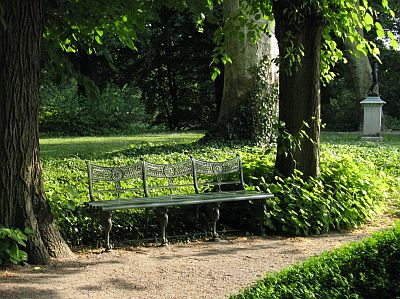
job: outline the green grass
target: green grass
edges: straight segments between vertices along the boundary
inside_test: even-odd
[[[141,134],[130,136],[87,137],[72,137],[50,138],[40,138],[41,153],[41,157],[45,159],[58,158],[78,157],[82,159],[96,159],[107,154],[109,155],[113,153],[124,149],[132,145],[142,145],[146,144],[161,145],[176,143],[188,143],[196,141],[205,135],[201,133],[181,133],[177,134],[173,133],[167,133],[163,134]]]
[[[187,133],[173,133],[151,134],[140,134],[128,136],[87,137],[68,137],[52,138],[44,137],[40,139],[41,151],[41,157],[45,159],[77,157],[83,159],[97,159],[106,156],[110,156],[114,153],[117,153],[131,146],[141,146],[145,145],[156,146],[164,146],[167,144],[186,144],[194,142],[200,139],[205,134],[196,132],[189,132]],[[333,132],[322,132],[321,137],[321,143],[324,145],[332,145],[341,146],[345,145],[352,146],[356,145],[360,148],[398,148],[400,145],[400,133],[383,133],[383,142],[376,142],[362,141],[360,132],[347,132],[343,133]]]

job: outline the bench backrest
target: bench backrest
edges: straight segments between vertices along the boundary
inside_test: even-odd
[[[87,163],[88,182],[90,199],[93,202],[95,193],[113,193],[117,195],[117,198],[120,198],[122,193],[131,192],[143,192],[143,178],[142,161],[128,166],[110,167],[91,164],[88,160]],[[127,184],[121,185],[124,183],[122,182],[130,182]],[[136,185],[131,183],[136,180]]]
[[[191,159],[183,162],[179,163],[171,164],[156,164],[144,161],[142,162],[143,168],[143,181],[144,191],[146,196],[150,196],[152,190],[157,189],[164,189],[164,190],[168,189],[171,195],[175,189],[183,188],[188,189],[193,192],[195,191],[193,181],[193,172]]]
[[[199,193],[200,188],[206,186],[216,187],[218,191],[223,191],[224,187],[235,188],[245,189],[244,185],[243,174],[242,162],[240,156],[235,157],[237,158],[221,162],[213,162],[200,160],[193,158],[191,158],[193,165],[193,173],[195,188],[197,193]]]
[[[180,163],[170,164],[156,164],[144,161],[140,161],[132,165],[126,166],[104,166],[94,165],[87,161],[88,182],[90,200],[95,201],[95,194],[115,194],[118,199],[123,199],[122,194],[134,194],[129,197],[150,197],[155,190],[168,190],[171,195],[175,189],[184,188],[186,193],[200,193],[206,189],[213,191],[224,191],[226,187],[238,189],[244,189],[242,159],[238,156],[235,158],[227,161],[219,162],[214,162],[199,160],[191,157],[187,160]]]

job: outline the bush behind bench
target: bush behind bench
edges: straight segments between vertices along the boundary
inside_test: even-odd
[[[397,222],[395,228],[378,233],[359,243],[354,243],[333,251],[324,253],[318,257],[308,259],[303,263],[286,269],[276,274],[267,274],[263,280],[258,281],[255,285],[245,289],[238,295],[231,296],[230,299],[267,298],[400,298],[400,222]]]

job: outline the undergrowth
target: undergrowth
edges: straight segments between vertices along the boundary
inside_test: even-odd
[[[90,160],[95,165],[126,165],[135,163],[141,158],[154,163],[175,163],[185,161],[191,156],[202,160],[219,161],[230,159],[240,154],[244,162],[245,180],[249,189],[271,190],[276,197],[266,201],[267,209],[264,224],[271,231],[302,235],[323,233],[334,229],[357,226],[369,220],[389,206],[396,213],[399,209],[399,200],[400,180],[397,165],[400,164],[398,142],[375,144],[352,142],[323,143],[321,153],[321,176],[317,179],[303,181],[299,173],[290,178],[284,179],[275,178],[273,173],[274,149],[243,145],[230,145],[214,143],[200,143],[185,139],[178,142],[171,142],[167,144],[149,143],[134,144],[121,150],[110,151]],[[57,158],[46,157],[43,162],[44,166],[44,179],[45,189],[61,231],[71,245],[86,244],[95,237],[100,235],[100,225],[96,219],[93,223],[91,216],[81,205],[88,200],[86,166],[83,158],[77,157]],[[144,211],[135,210],[116,213],[112,235],[113,240],[126,236],[131,240],[143,238]],[[180,213],[178,209],[171,211],[168,227],[168,234],[192,232],[199,228],[191,220],[194,216],[193,209]],[[242,215],[250,211],[242,207],[231,210],[235,212],[229,218],[246,219],[252,215]],[[154,217],[150,217],[150,226],[156,233],[157,227]],[[233,221],[237,224],[246,225],[246,221]]]

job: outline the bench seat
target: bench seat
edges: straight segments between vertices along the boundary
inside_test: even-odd
[[[111,211],[141,208],[148,208],[167,207],[187,205],[218,203],[240,201],[246,201],[267,199],[272,197],[274,195],[252,191],[238,191],[234,192],[217,192],[198,194],[187,194],[185,195],[179,194],[167,196],[158,196],[141,199],[135,198],[91,202],[85,203],[94,210],[103,211]]]

